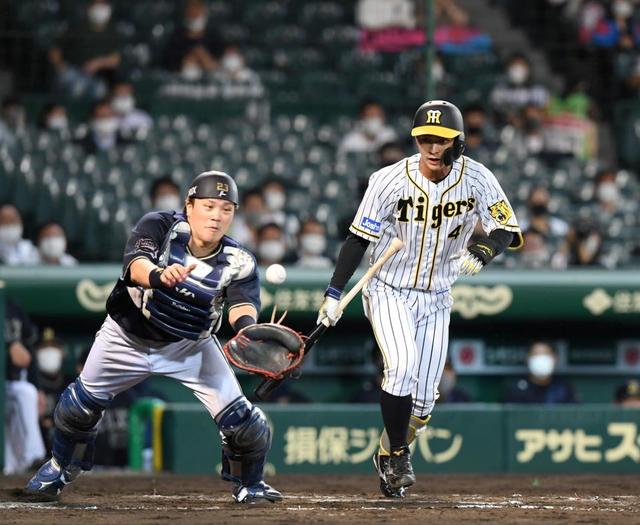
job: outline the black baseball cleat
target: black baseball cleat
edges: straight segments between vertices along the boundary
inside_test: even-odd
[[[388,469],[389,461],[389,456],[377,454],[373,455],[373,462],[380,479],[380,488],[381,492],[385,497],[394,498],[405,498],[405,488],[403,487],[396,489],[392,488],[386,480],[386,473]]]
[[[411,463],[411,455],[408,445],[397,450],[391,452],[389,459],[389,463],[386,475],[386,480],[391,487],[396,489],[408,487],[414,484],[416,480]]]
[[[237,503],[250,504],[257,504],[266,502],[273,503],[279,502],[283,500],[283,497],[281,493],[263,481],[262,481],[254,485],[237,485],[233,491],[233,498]]]

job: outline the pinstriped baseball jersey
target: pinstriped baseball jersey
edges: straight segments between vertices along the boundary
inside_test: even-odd
[[[419,153],[371,174],[368,187],[350,228],[352,233],[375,243],[371,256],[373,262],[381,257],[396,236],[405,242],[405,248],[389,259],[378,273],[378,278],[391,286],[429,291],[448,290],[459,275],[458,262],[449,260],[455,253],[465,248],[478,220],[487,234],[496,229],[504,229],[517,234],[513,246],[518,248],[522,240],[516,217],[506,196],[492,172],[483,165],[465,156],[454,161],[449,176],[435,184],[422,175],[418,168],[420,157]]]

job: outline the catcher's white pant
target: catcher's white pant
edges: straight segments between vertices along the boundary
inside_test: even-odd
[[[387,393],[398,396],[413,395],[413,415],[423,418],[431,413],[438,395],[437,390],[445,363],[448,348],[450,311],[452,303],[452,298],[449,289],[438,292],[428,292],[420,290],[393,287],[376,278],[372,278],[363,293],[365,313],[372,326],[376,340],[384,358],[384,379],[381,387]]]
[[[5,435],[5,457],[4,474],[15,474],[22,473],[37,460],[44,458],[46,453],[39,425],[38,406],[38,393],[36,387],[26,380],[19,381],[6,381],[6,394],[5,417],[4,425]]]
[[[214,417],[234,400],[243,395],[242,391],[217,339],[212,336],[199,341],[184,340],[163,344],[141,339],[125,331],[108,315],[97,335],[80,377],[88,392],[100,399],[108,399],[140,382],[151,375],[160,375],[174,378],[193,391],[195,396],[205,405],[210,414]]]

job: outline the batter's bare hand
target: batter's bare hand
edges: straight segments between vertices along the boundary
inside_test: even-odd
[[[180,264],[176,263],[164,269],[160,275],[160,278],[164,286],[168,287],[172,287],[181,282],[185,281],[191,271],[192,271],[198,266],[194,263],[186,267]]]

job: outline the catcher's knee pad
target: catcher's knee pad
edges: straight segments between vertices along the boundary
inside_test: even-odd
[[[231,403],[216,419],[222,439],[223,463],[222,478],[233,481],[240,481],[245,485],[252,485],[262,480],[266,455],[271,446],[272,438],[271,431],[263,412],[257,407],[250,404],[244,396]]]
[[[65,467],[72,463],[80,464],[83,470],[88,470],[92,467],[94,446],[97,430],[97,426],[102,416],[104,410],[109,405],[110,401],[97,399],[88,392],[78,377],[75,382],[70,384],[62,394],[54,411],[54,421],[56,429],[54,434],[53,455],[61,466]]]

